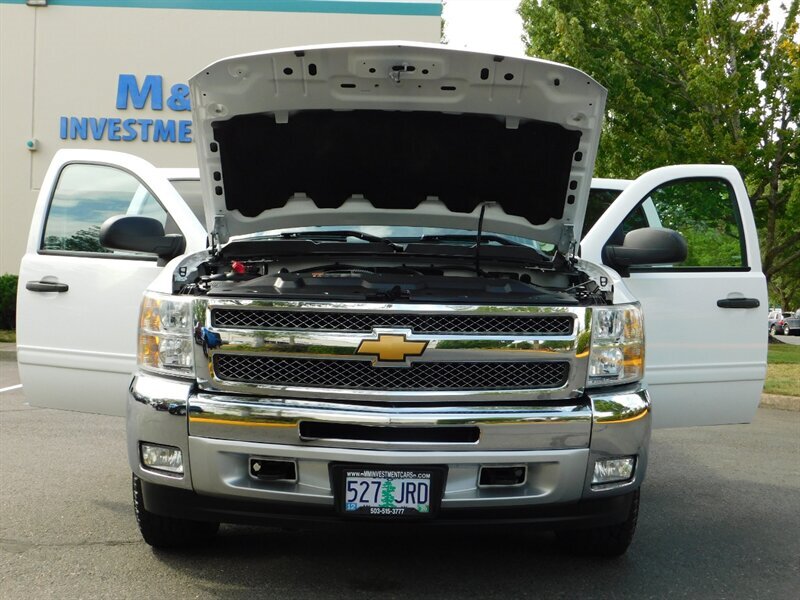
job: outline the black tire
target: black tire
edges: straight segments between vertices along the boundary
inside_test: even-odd
[[[639,507],[639,489],[632,493],[631,505],[626,520],[621,523],[615,525],[588,529],[558,532],[558,538],[563,548],[574,554],[589,555],[610,558],[621,556],[626,552],[632,541],[636,529]]]
[[[777,333],[775,324],[769,327],[769,333],[774,336]]]
[[[132,475],[132,484],[134,508],[137,523],[141,534],[146,543],[154,547],[163,549],[184,547],[193,544],[207,542],[214,538],[219,528],[219,523],[187,520],[165,517],[148,512],[144,507],[141,481],[136,475]]]
[[[783,335],[787,335],[785,336],[791,335],[791,330],[789,326],[788,325],[784,325],[783,328]]]

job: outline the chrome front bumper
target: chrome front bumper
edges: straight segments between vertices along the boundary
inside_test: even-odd
[[[130,466],[135,474],[150,484],[182,489],[220,500],[261,502],[273,505],[334,508],[329,466],[337,463],[395,465],[446,465],[448,473],[442,500],[442,513],[450,510],[555,505],[624,494],[637,489],[645,476],[650,429],[650,400],[644,387],[635,385],[586,394],[581,398],[528,406],[440,406],[394,407],[198,393],[192,383],[139,374],[131,383],[128,406],[128,439]],[[397,442],[301,436],[299,423],[356,424],[368,427],[471,428],[479,430],[477,441],[465,442],[436,441],[423,444],[410,440]],[[141,467],[138,444],[142,441],[179,447],[183,451],[185,474],[177,477]],[[595,459],[619,456],[637,456],[634,478],[626,483],[598,488],[590,485]],[[249,457],[294,459],[297,466],[297,481],[266,482],[249,477]],[[481,466],[526,465],[528,474],[522,486],[480,487],[477,480]]]

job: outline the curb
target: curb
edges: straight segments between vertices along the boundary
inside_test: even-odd
[[[762,394],[759,406],[762,407],[783,410],[796,411],[800,411],[800,397],[778,395],[772,394]]]

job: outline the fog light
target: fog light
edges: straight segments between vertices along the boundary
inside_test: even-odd
[[[145,443],[140,444],[141,461],[143,466],[152,469],[164,471],[177,474],[183,474],[182,452],[179,448]]]
[[[620,458],[597,460],[595,463],[592,481],[592,485],[601,485],[611,483],[627,481],[631,479],[633,475],[635,463],[635,457],[624,457]]]

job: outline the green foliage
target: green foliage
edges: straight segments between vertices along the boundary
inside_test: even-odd
[[[15,329],[16,307],[16,298],[18,279],[17,275],[9,274],[0,275],[0,329]]]
[[[77,231],[73,234],[69,236],[58,236],[50,235],[45,238],[43,247],[47,250],[78,252],[109,253],[112,251],[101,245],[99,241],[100,226],[94,225]]]
[[[448,42],[446,34],[446,28],[447,24],[445,19],[443,15],[444,13],[446,3],[444,0],[442,3],[442,15],[440,18],[440,43],[447,44]]]
[[[768,344],[768,361],[767,375],[764,388],[765,393],[793,396],[800,396],[800,345],[794,345],[786,343]]]
[[[737,267],[743,264],[740,240],[740,228],[735,218],[734,197],[727,185],[718,181],[681,181],[660,188],[653,192],[651,196],[663,226],[680,232],[687,240],[689,253],[682,266],[693,266],[712,267],[716,266]]]
[[[785,25],[777,31],[770,18],[768,0],[522,0],[519,10],[524,22],[528,54],[570,64],[588,73],[609,89],[606,117],[596,168],[599,176],[633,178],[647,170],[668,164],[691,163],[723,163],[735,165],[744,176],[761,233],[763,265],[774,297],[789,298],[784,304],[800,304],[800,285],[792,287],[800,275],[800,93],[800,45],[798,41],[798,0],[787,2]]]
[[[782,344],[771,344],[768,348],[768,364],[772,365],[779,364],[795,364],[800,365],[800,345]]]
[[[689,251],[687,259],[681,266],[716,267],[737,267],[742,265],[740,244],[738,239],[733,239],[720,230],[703,228],[705,229],[686,229],[679,231],[687,240]]]
[[[777,365],[768,365],[767,376],[764,387],[764,393],[788,396],[800,396],[800,368],[796,365],[779,364]]]

